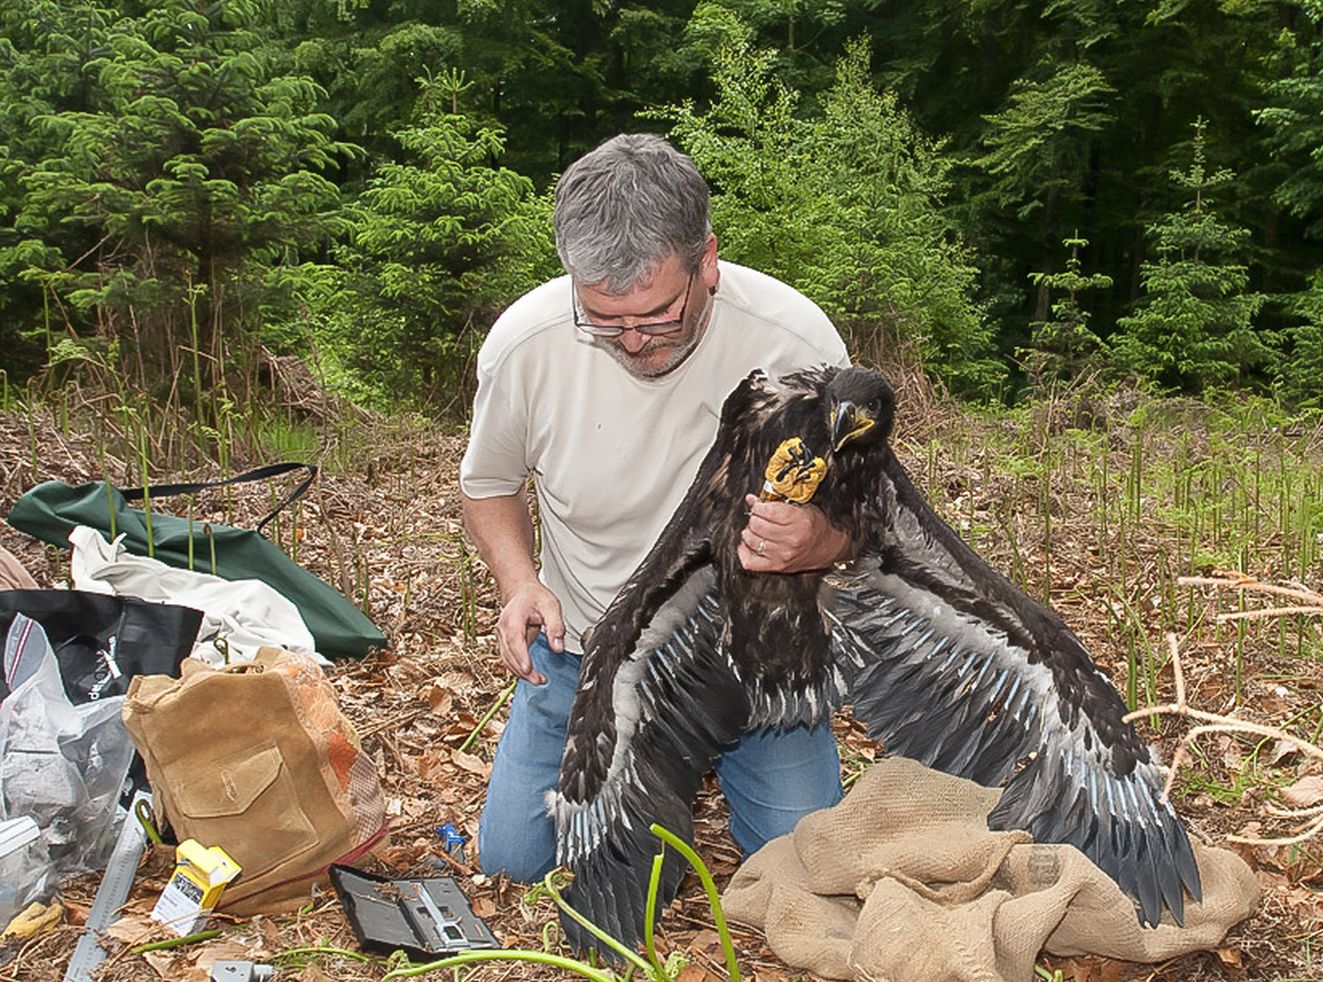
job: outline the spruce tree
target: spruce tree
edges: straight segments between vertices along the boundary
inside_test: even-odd
[[[1313,238],[1323,238],[1323,155],[1318,148],[1323,147],[1323,7],[1312,15],[1306,7],[1302,12],[1308,19],[1303,19],[1297,31],[1283,30],[1278,39],[1278,49],[1269,62],[1279,75],[1264,87],[1268,105],[1254,111],[1254,118],[1265,133],[1264,141],[1274,158],[1288,169],[1274,192],[1274,199],[1294,216],[1307,222],[1307,232]]]
[[[941,145],[914,125],[894,93],[877,91],[868,70],[871,50],[862,42],[851,43],[838,63],[835,86],[819,96],[819,106],[800,110],[800,92],[782,83],[775,73],[776,53],[754,47],[736,21],[717,55],[712,74],[717,96],[700,112],[692,102],[661,108],[650,115],[675,123],[670,135],[693,156],[714,187],[711,211],[724,256],[785,279],[823,306],[847,336],[856,355],[867,360],[895,357],[899,347],[909,348],[954,392],[983,398],[1000,394],[1006,370],[996,356],[992,329],[973,298],[976,272],[942,205],[949,189],[950,164]]]
[[[393,132],[403,152],[401,161],[382,164],[355,203],[348,208],[349,234],[332,252],[338,266],[335,312],[317,335],[335,376],[356,398],[372,402],[425,402],[447,396],[456,399],[452,409],[462,409],[470,399],[471,360],[482,340],[477,328],[491,323],[499,309],[557,269],[550,231],[550,198],[536,195],[531,180],[493,162],[503,156],[504,133],[497,128],[484,126],[454,110],[464,82],[459,75],[419,81],[422,87],[411,124]]]
[[[1091,290],[1108,290],[1114,285],[1111,277],[1100,273],[1084,275],[1079,254],[1089,243],[1077,231],[1061,243],[1071,252],[1063,272],[1032,272],[1028,278],[1035,287],[1057,293],[1058,299],[1051,304],[1051,319],[1031,322],[1031,346],[1019,352],[1027,374],[1036,386],[1056,380],[1067,380],[1077,377],[1095,363],[1103,343],[1090,326],[1091,313],[1080,305],[1080,293]]]
[[[0,24],[13,38],[0,61],[0,102],[39,79],[31,97],[0,112],[15,140],[13,162],[5,177],[5,228],[0,227],[0,272],[41,287],[48,309],[74,333],[133,342],[149,376],[171,378],[179,372],[181,345],[202,350],[206,388],[217,386],[234,353],[258,336],[260,318],[285,298],[269,288],[269,277],[301,254],[321,250],[340,228],[341,191],[331,179],[338,165],[358,149],[333,138],[334,120],[317,109],[324,94],[308,77],[286,72],[278,47],[267,40],[252,5],[163,0],[143,6],[138,16],[120,16],[106,0],[35,0],[30,6],[0,11]]]
[[[1253,320],[1265,297],[1247,290],[1248,272],[1240,258],[1245,254],[1250,232],[1221,220],[1213,205],[1212,193],[1235,179],[1230,169],[1209,170],[1205,157],[1205,122],[1201,117],[1193,125],[1192,162],[1187,170],[1170,172],[1171,181],[1188,196],[1180,210],[1168,213],[1147,228],[1148,240],[1158,258],[1141,264],[1142,295],[1134,315],[1118,319],[1112,349],[1118,368],[1166,389],[1198,394],[1210,387],[1247,381],[1252,372],[1266,362],[1271,354],[1254,329]]]
[[[1323,385],[1319,384],[1323,376],[1323,272],[1317,272],[1314,277],[1310,288],[1291,296],[1287,303],[1287,312],[1297,320],[1283,331],[1285,343],[1276,371],[1276,385],[1281,396],[1292,408],[1323,411]]]

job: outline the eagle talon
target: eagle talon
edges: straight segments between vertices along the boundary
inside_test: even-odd
[[[791,480],[796,483],[811,479],[811,472],[807,473],[815,460],[801,440],[794,440],[788,450],[787,459],[784,465],[777,472],[773,483],[784,482],[793,470],[797,475]],[[777,459],[774,454],[773,463]]]
[[[814,455],[799,436],[782,441],[765,468],[765,481],[759,497],[763,500],[783,500],[804,505],[810,501],[826,474],[827,464],[823,459]]]

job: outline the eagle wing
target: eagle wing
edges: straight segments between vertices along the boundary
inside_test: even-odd
[[[618,939],[631,944],[640,940],[645,917],[647,881],[659,843],[648,829],[654,821],[687,840],[692,840],[692,807],[703,775],[746,728],[750,714],[749,696],[731,662],[725,638],[727,619],[719,598],[713,531],[730,526],[730,495],[725,491],[735,449],[751,428],[744,424],[769,410],[774,401],[757,372],[736,388],[723,407],[721,428],[686,495],[648,555],[588,635],[557,788],[548,801],[556,823],[558,861],[575,875],[565,895],[573,906]],[[677,890],[683,871],[682,858],[670,850],[663,866],[657,915]],[[562,918],[569,940],[581,949],[597,945],[576,922]]]
[[[1059,616],[1029,598],[980,560],[923,501],[893,457],[883,479],[888,544],[859,558],[852,570],[830,575],[826,616],[832,626],[834,657],[850,677],[854,712],[887,750],[988,786],[1007,785],[988,821],[991,828],[1025,828],[1037,841],[1075,844],[1139,903],[1143,921],[1156,925],[1165,904],[1179,924],[1183,918],[1182,886],[1197,901],[1201,896],[1199,873],[1185,831],[1163,794],[1164,776],[1132,725],[1122,721],[1126,705]]]

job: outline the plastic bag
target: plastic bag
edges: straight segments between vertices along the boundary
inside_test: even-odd
[[[23,615],[17,615],[5,643],[5,676],[14,682],[11,692],[0,705],[0,820],[29,816],[37,823],[50,860],[45,874],[52,885],[69,876],[103,867],[113,849],[122,813],[117,803],[135,748],[120,716],[124,696],[114,696],[74,707],[66,696],[55,656],[39,624]],[[40,892],[41,885],[36,883],[23,893],[20,906]]]
[[[34,899],[38,898],[45,892],[49,880],[50,864],[46,846],[39,829],[30,817],[25,817],[0,821],[0,924],[7,924]]]

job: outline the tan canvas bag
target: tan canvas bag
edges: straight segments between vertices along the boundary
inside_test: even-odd
[[[124,722],[145,761],[158,819],[165,818],[179,839],[193,838],[207,846],[220,846],[242,866],[242,874],[224,893],[221,908],[238,915],[294,909],[306,900],[312,883],[323,878],[332,862],[352,862],[383,838],[387,829],[377,767],[363,751],[351,723],[340,713],[332,687],[312,658],[281,649],[262,648],[254,661],[217,670],[187,658],[181,680],[158,675],[137,677],[132,682],[123,709]]]

